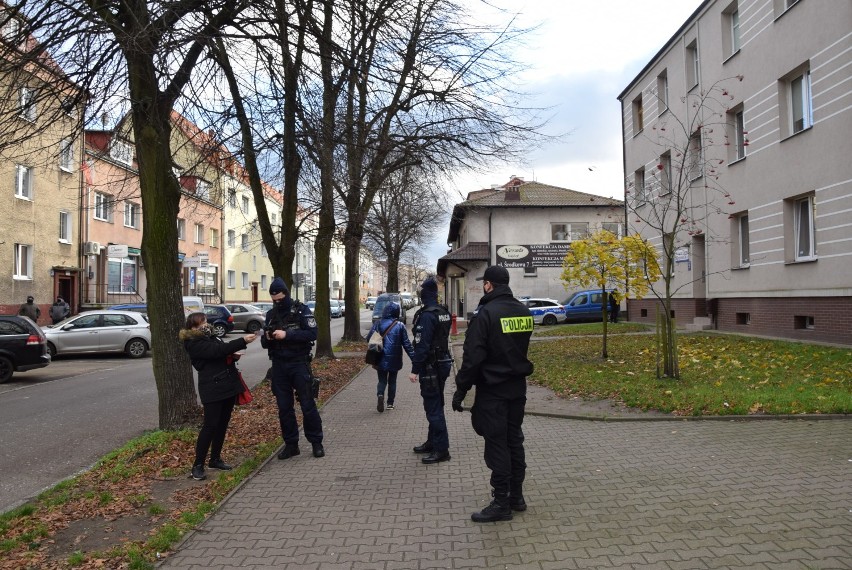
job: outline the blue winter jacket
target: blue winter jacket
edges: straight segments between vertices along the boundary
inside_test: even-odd
[[[413,355],[414,350],[409,338],[404,324],[398,320],[383,338],[384,356],[376,368],[387,371],[399,371],[402,367],[402,348],[404,348],[410,359]],[[383,310],[382,318],[374,324],[367,336],[368,340],[373,332],[378,331],[381,335],[400,315],[400,308],[398,303],[388,303]]]

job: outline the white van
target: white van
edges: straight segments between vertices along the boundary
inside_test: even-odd
[[[196,312],[203,312],[204,306],[203,300],[197,296],[184,296],[183,298],[184,310],[186,315]]]

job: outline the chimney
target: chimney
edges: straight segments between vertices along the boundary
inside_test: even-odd
[[[512,186],[507,186],[504,195],[504,201],[509,202],[520,202],[520,190],[518,185],[514,185]]]

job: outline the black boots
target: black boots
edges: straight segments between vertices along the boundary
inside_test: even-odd
[[[284,460],[289,458],[301,454],[298,445],[297,445],[286,444],[283,450],[277,456],[279,460]]]
[[[447,461],[451,459],[449,452],[446,450],[441,452],[437,451],[434,451],[421,459],[422,463],[427,464],[432,464]]]
[[[513,518],[512,510],[508,495],[501,495],[493,494],[494,497],[491,503],[481,511],[473,513],[471,516],[472,521],[477,522],[488,522],[507,521]]]
[[[523,496],[522,486],[520,485],[513,484],[510,490],[509,499],[509,504],[512,510],[520,512],[527,510],[527,506]]]
[[[227,471],[233,469],[233,467],[225,462],[220,458],[218,459],[209,461],[208,465],[210,468]]]
[[[312,443],[313,456],[316,458],[320,458],[325,456],[325,452],[322,443]]]
[[[413,448],[414,453],[420,454],[427,453],[433,453],[433,445],[428,441],[424,443]]]

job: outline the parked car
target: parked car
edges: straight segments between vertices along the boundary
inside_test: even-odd
[[[394,302],[400,305],[400,316],[399,320],[405,324],[407,324],[407,315],[406,308],[403,303],[399,293],[383,293],[377,297],[373,310],[372,319],[373,323],[381,319],[382,313],[386,305],[390,302]]]
[[[338,299],[337,301],[340,307],[341,311],[341,316],[345,316],[346,309],[345,300],[343,299]]]
[[[377,297],[373,296],[368,296],[365,302],[365,308],[368,309],[373,309],[375,305]]]
[[[110,310],[115,310],[130,311],[147,314],[148,311],[146,303],[132,303],[128,304],[124,304],[114,305],[108,308]]]
[[[260,309],[264,314],[273,308],[273,303],[269,302],[253,302],[252,305]]]
[[[411,309],[414,305],[414,298],[412,293],[405,292],[400,294],[400,299],[401,297],[402,305],[407,309]]]
[[[123,352],[132,359],[144,357],[151,345],[151,335],[147,315],[137,311],[100,310],[86,311],[43,329],[51,357],[68,354],[91,353]]]
[[[564,306],[554,299],[542,298],[527,298],[522,301],[529,309],[533,317],[535,324],[548,325],[554,325],[565,320],[565,310]]]
[[[564,302],[566,321],[602,321],[602,302],[604,298],[602,290],[585,290],[574,293]]]
[[[330,314],[331,318],[337,318],[343,316],[340,305],[339,305],[337,300],[331,298],[330,303]],[[309,307],[312,313],[316,314],[316,301],[308,301],[304,304]]]
[[[265,312],[252,304],[234,303],[224,305],[230,311],[233,318],[234,328],[240,329],[250,333],[255,333],[263,327],[265,323]]]
[[[222,338],[228,333],[234,330],[234,319],[231,313],[227,307],[223,305],[204,305],[202,312],[206,315],[207,322],[212,325],[216,336]]]
[[[30,319],[24,316],[2,315],[0,319],[0,383],[8,382],[15,372],[22,372],[48,366],[52,360],[48,351],[45,337],[41,329]]]

